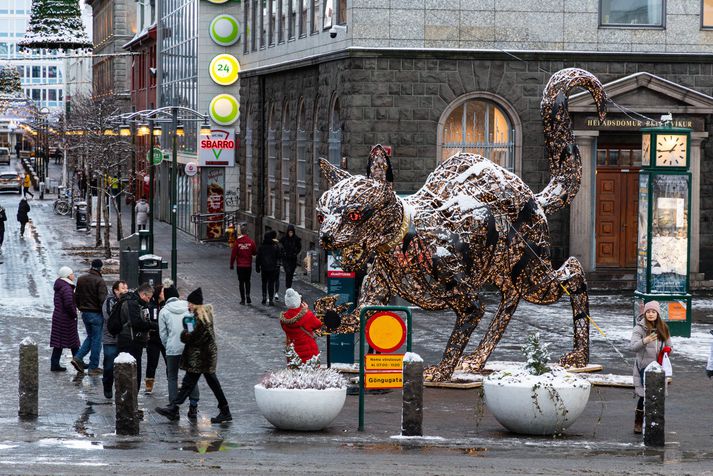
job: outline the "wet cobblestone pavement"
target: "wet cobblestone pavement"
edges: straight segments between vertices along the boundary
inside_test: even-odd
[[[0,363],[4,370],[0,396],[0,474],[125,474],[140,471],[146,474],[261,474],[271,472],[294,474],[504,474],[576,474],[628,474],[713,473],[713,426],[709,411],[713,387],[703,371],[710,341],[706,340],[713,314],[713,301],[705,298],[694,301],[699,324],[694,325],[694,340],[675,340],[673,361],[675,376],[667,404],[667,448],[648,451],[631,431],[634,403],[630,389],[595,387],[585,412],[562,438],[528,438],[507,434],[482,406],[479,390],[425,389],[424,432],[429,437],[411,440],[392,438],[400,433],[401,392],[367,396],[365,432],[357,432],[358,397],[349,397],[342,413],[326,431],[306,434],[277,431],[258,413],[252,389],[266,371],[284,364],[281,348],[284,338],[276,316],[283,307],[241,306],[237,303],[237,276],[229,270],[229,249],[223,244],[201,244],[179,232],[178,286],[183,292],[202,285],[206,301],[215,304],[219,355],[218,374],[231,406],[234,422],[224,425],[210,425],[209,418],[217,412],[213,395],[202,380],[199,420],[192,424],[184,417],[175,424],[152,412],[155,406],[167,403],[164,363],[159,364],[154,395],[139,394],[139,406],[145,410],[139,437],[119,437],[114,434],[114,405],[103,397],[100,377],[77,376],[69,364],[69,355],[62,356],[67,373],[49,373],[49,333],[52,309],[52,286],[58,267],[68,265],[78,272],[85,272],[92,257],[102,257],[103,251],[90,256],[79,256],[76,248],[93,244],[95,236],[73,230],[73,220],[52,213],[53,198],[31,201],[30,223],[24,238],[19,237],[18,224],[14,219],[18,195],[0,193],[0,202],[7,210],[6,236],[0,257]],[[570,307],[566,300],[550,307],[522,304],[491,360],[522,360],[519,350],[528,333],[538,329],[556,357],[571,347]],[[40,356],[40,417],[33,422],[17,419],[17,365],[19,342],[28,335],[38,343]],[[630,295],[593,296],[592,316],[629,360],[628,348],[631,322]],[[453,314],[414,312],[414,350],[429,364],[437,362],[454,323]],[[592,362],[605,365],[605,372],[630,376],[630,366],[592,329]],[[157,222],[156,254],[170,258],[170,226]],[[310,302],[321,295],[320,289],[298,280],[294,286]],[[259,275],[253,274],[252,301],[259,304]],[[472,338],[473,347],[486,327],[488,315]],[[486,304],[491,313],[497,305],[496,296],[486,296]],[[118,276],[107,275],[108,283]]]

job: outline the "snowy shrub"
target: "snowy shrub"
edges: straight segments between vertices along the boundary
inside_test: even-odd
[[[303,363],[295,351],[294,346],[291,344],[285,351],[288,363],[288,368],[272,372],[263,377],[261,384],[266,389],[274,388],[287,389],[309,389],[322,390],[330,388],[342,388],[346,387],[346,381],[335,369],[324,369],[320,368],[319,354],[315,356]]]
[[[549,344],[541,343],[539,332],[537,332],[528,336],[527,343],[523,346],[522,351],[527,360],[525,367],[528,372],[532,375],[541,375],[551,371],[551,370],[547,365],[550,359],[550,354],[548,348]]]

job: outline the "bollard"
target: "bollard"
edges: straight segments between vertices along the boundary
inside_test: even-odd
[[[404,355],[403,362],[403,396],[402,419],[402,436],[422,436],[423,404],[423,360],[417,353],[408,352]]]
[[[38,350],[37,345],[31,338],[27,337],[20,343],[19,356],[19,405],[18,416],[25,418],[36,418],[38,415]]]
[[[128,353],[122,352],[114,359],[115,401],[116,429],[116,435],[139,435],[139,425],[137,401],[136,360]]]
[[[644,416],[644,442],[645,446],[665,446],[665,404],[666,382],[665,374],[661,366],[656,362],[652,362],[645,370],[645,377],[644,381],[645,387]]]

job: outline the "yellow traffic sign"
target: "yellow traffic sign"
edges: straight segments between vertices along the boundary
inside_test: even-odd
[[[394,371],[403,371],[403,354],[367,354],[365,357],[365,370],[378,370],[385,371],[389,370]]]
[[[366,372],[364,379],[364,387],[367,389],[372,389],[403,388],[403,374],[400,372]]]
[[[380,352],[387,353],[393,352],[402,346],[406,339],[406,326],[401,318],[395,313],[388,311],[382,311],[376,313],[370,317],[366,325],[365,334],[366,339],[370,346]]]

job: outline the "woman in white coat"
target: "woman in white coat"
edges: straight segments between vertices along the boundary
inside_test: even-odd
[[[169,397],[169,402],[173,402],[178,392],[178,376],[184,344],[179,337],[184,330],[183,321],[184,316],[189,313],[187,302],[179,299],[179,293],[174,284],[164,289],[165,303],[159,314],[159,334],[166,351],[167,364],[166,369]],[[199,393],[197,385],[189,396],[189,408],[187,416],[191,419],[197,418]]]
[[[135,204],[136,221],[137,229],[140,230],[146,229],[148,224],[148,216],[150,208],[149,205],[143,197]]]
[[[643,312],[639,316],[632,333],[630,348],[636,355],[633,370],[633,376],[635,391],[635,395],[639,397],[636,409],[635,418],[634,433],[641,433],[644,415],[643,406],[645,393],[643,372],[651,362],[658,361],[664,353],[671,353],[671,341],[668,327],[661,317],[660,304],[656,301],[650,301],[645,304]]]

